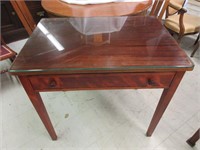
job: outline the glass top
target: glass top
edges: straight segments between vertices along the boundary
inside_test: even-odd
[[[41,74],[49,72],[72,73],[79,72],[88,73],[97,71],[104,72],[114,71],[129,72],[164,70],[176,69],[177,70],[192,70],[193,64],[182,49],[178,45],[168,32],[155,17],[150,17],[121,16],[123,17],[100,17],[78,18],[56,18],[42,19],[38,24],[36,28],[28,40],[11,67],[10,72],[14,74],[27,73],[31,73],[36,72]]]

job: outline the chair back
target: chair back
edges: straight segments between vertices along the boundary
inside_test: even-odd
[[[164,14],[166,10],[170,0],[155,0],[149,15],[151,16],[155,16],[159,19],[157,20],[161,20],[163,16],[163,14]]]
[[[15,56],[16,58],[17,53],[8,47],[4,41],[2,36],[0,35],[1,42],[0,53],[0,61],[7,59],[10,59],[12,63],[13,60],[14,62]],[[0,70],[0,74],[5,73],[3,72],[7,72],[7,70]]]
[[[178,4],[182,7],[183,7],[186,1],[187,0],[169,0],[172,1]],[[168,13],[167,11],[168,15],[172,15],[177,13],[178,11],[177,10],[170,7],[169,6]]]
[[[36,24],[31,14],[31,13],[28,8],[24,0],[11,0],[10,2],[16,12],[18,16],[25,28],[29,35],[31,35],[36,26]]]

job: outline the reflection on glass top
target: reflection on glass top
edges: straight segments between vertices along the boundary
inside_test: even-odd
[[[110,17],[92,18],[70,18],[68,19],[70,23],[76,30],[85,35],[91,35],[105,33],[110,33],[120,31],[124,24],[127,18],[128,17],[124,16],[122,17]]]
[[[74,18],[54,18],[44,19],[39,22],[36,28],[23,48],[12,66],[10,72],[38,72],[42,73],[46,71],[83,72],[87,72],[99,70],[104,71],[128,71],[150,70],[154,68],[160,69],[185,68],[191,68],[193,65],[188,58],[185,53],[181,50],[177,44],[167,31],[155,17],[142,17],[124,16],[122,17],[106,17]]]

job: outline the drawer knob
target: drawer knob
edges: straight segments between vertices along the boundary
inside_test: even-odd
[[[155,86],[156,84],[152,79],[148,79],[148,85]]]
[[[51,79],[49,83],[49,86],[52,88],[56,87],[57,84],[55,80],[53,79]]]

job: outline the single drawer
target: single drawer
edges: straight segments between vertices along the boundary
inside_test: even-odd
[[[168,73],[164,72],[160,72],[162,73],[115,73],[93,74],[82,74],[60,75],[46,75],[30,76],[29,79],[34,89],[40,91],[63,90],[74,90],[105,89],[121,89],[142,88],[168,88],[173,78],[175,73],[173,72]]]

